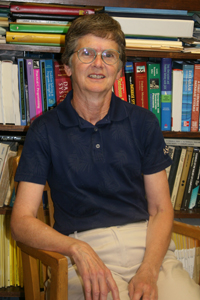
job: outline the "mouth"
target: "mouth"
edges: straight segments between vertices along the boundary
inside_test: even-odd
[[[104,75],[96,74],[92,74],[87,77],[95,79],[102,79],[106,77]]]

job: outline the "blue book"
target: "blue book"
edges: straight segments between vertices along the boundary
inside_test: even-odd
[[[172,59],[170,58],[161,58],[161,130],[164,131],[170,131],[171,129],[171,113],[172,93]]]
[[[24,68],[24,59],[22,58],[18,58],[18,78],[19,92],[19,96],[20,112],[20,116],[21,124],[22,126],[26,126],[27,124],[26,101],[25,85]]]
[[[45,70],[46,84],[47,102],[48,110],[56,106],[56,102],[55,87],[54,69],[53,59],[46,59],[45,62]]]
[[[139,8],[121,7],[111,7],[105,6],[105,12],[116,12],[139,13],[156,14],[161,14],[178,15],[187,15],[188,11],[186,10],[182,10],[164,9],[157,9]]]
[[[194,65],[185,63],[183,63],[183,85],[182,104],[182,114],[181,127],[181,131],[188,132],[190,132],[191,128],[191,118],[192,108],[193,88],[194,69]]]

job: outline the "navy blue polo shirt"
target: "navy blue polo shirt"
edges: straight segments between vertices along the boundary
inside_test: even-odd
[[[143,180],[143,174],[151,174],[163,170],[171,164],[171,160],[165,150],[166,146],[157,119],[154,114],[147,110],[123,101],[112,94],[110,108],[108,114],[94,126],[80,117],[71,105],[72,90],[63,102],[54,109],[37,118],[30,127],[27,134],[21,158],[15,179],[17,181],[26,181],[45,185],[46,179],[50,185],[55,212],[55,223],[54,228],[60,232],[67,235],[73,232],[118,225],[141,221],[149,218]]]

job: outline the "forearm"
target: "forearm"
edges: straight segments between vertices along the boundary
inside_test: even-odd
[[[160,267],[167,250],[170,243],[172,230],[173,220],[173,211],[170,207],[167,211],[162,211],[158,212],[155,216],[150,216],[149,222],[147,230],[146,245],[146,249],[145,254],[141,268],[150,268],[152,273],[155,277],[157,281],[157,279]]]

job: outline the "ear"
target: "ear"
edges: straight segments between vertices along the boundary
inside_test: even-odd
[[[117,74],[116,79],[117,80],[119,80],[122,74],[122,69],[120,69]]]
[[[66,74],[70,77],[72,74],[71,69],[68,65],[64,65],[64,67]]]

